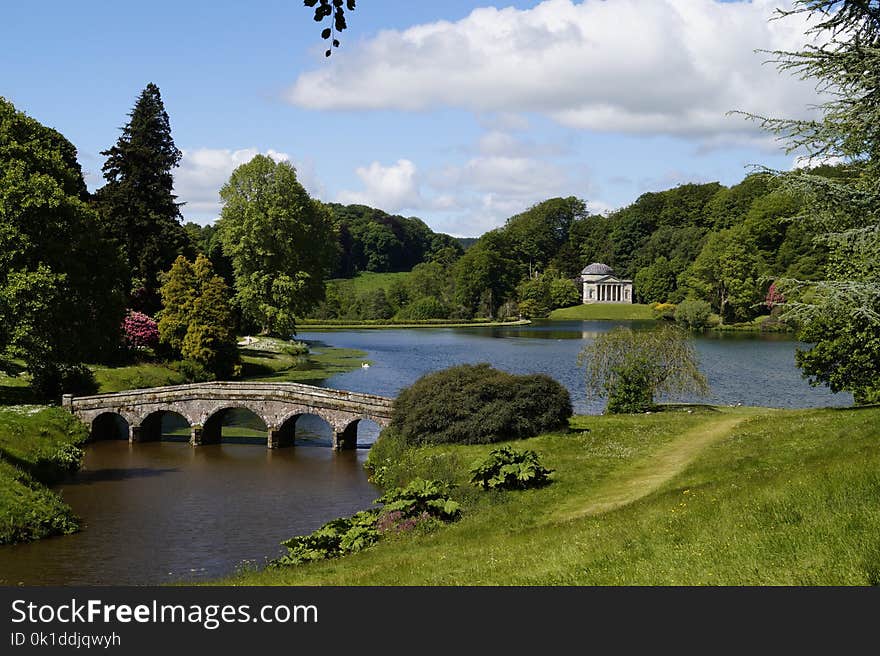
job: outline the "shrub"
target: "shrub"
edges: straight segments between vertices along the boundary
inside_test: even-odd
[[[280,567],[333,558],[360,551],[374,544],[386,533],[399,533],[431,521],[453,521],[460,513],[459,504],[448,497],[448,486],[438,481],[415,479],[407,487],[391,489],[374,503],[386,504],[380,509],[372,509],[360,512],[349,518],[337,518],[325,524],[308,536],[296,536],[282,543],[288,550],[286,554],[270,562],[270,567]]]
[[[553,470],[545,468],[540,464],[537,453],[531,450],[518,450],[506,446],[491,451],[486,459],[474,467],[471,471],[471,483],[483,488],[488,489],[520,490],[544,485],[549,483],[549,475]]]
[[[669,320],[670,321],[674,320],[677,307],[675,304],[669,303],[651,303],[652,314],[655,319]]]
[[[695,299],[688,299],[679,304],[675,311],[675,321],[691,330],[701,330],[708,327],[711,313],[711,305],[706,301]]]
[[[72,364],[40,361],[32,363],[30,367],[31,377],[31,386],[39,398],[58,400],[64,392],[80,396],[96,393],[98,388],[93,372],[86,366],[82,364]]]
[[[442,319],[448,316],[449,310],[440,300],[432,296],[425,296],[409,304],[403,308],[395,315],[395,319],[408,321],[419,320]]]
[[[546,375],[514,375],[494,369],[488,364],[458,366],[424,376],[399,394],[394,404],[391,426],[407,444],[465,443],[488,443],[528,437],[566,426],[572,411],[571,399],[567,389]]]
[[[159,332],[157,322],[149,316],[143,313],[131,310],[128,311],[122,325],[122,330],[124,342],[128,348],[136,349],[155,348],[159,342]]]

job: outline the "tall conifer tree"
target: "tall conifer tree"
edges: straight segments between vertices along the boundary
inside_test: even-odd
[[[820,106],[822,116],[815,121],[764,119],[762,124],[785,139],[791,150],[805,150],[816,161],[842,161],[845,165],[845,174],[835,178],[821,177],[806,169],[781,175],[788,187],[801,193],[807,200],[805,218],[816,231],[822,233],[829,252],[826,280],[815,282],[787,280],[778,285],[788,300],[786,315],[801,325],[801,338],[814,346],[797,354],[798,364],[814,384],[827,384],[834,391],[849,390],[859,402],[880,401],[880,0],[797,0],[790,10],[780,12],[783,16],[808,13],[814,20],[809,36],[816,39],[799,52],[776,52],[780,69],[814,80],[829,99]]]
[[[141,93],[116,144],[101,154],[107,157],[103,170],[106,185],[98,191],[96,196],[99,208],[126,253],[132,278],[132,305],[151,313],[158,309],[159,274],[169,269],[177,256],[187,251],[188,239],[181,223],[181,214],[173,190],[173,169],[178,166],[182,153],[175,145],[171,133],[170,121],[157,86],[151,82]]]

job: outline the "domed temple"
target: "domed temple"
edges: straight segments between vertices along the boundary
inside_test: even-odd
[[[622,303],[629,304],[633,303],[633,284],[631,280],[625,280],[617,277],[611,267],[600,263],[593,263],[584,268],[581,274],[583,300],[583,304],[600,303]]]

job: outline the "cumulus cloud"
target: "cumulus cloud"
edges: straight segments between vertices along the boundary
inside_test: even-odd
[[[413,162],[407,159],[402,159],[394,164],[386,166],[377,161],[372,162],[369,166],[356,168],[356,173],[364,185],[363,191],[343,191],[338,194],[338,201],[345,204],[362,204],[383,209],[388,212],[398,212],[404,209],[421,207],[422,203],[416,166]]]
[[[202,223],[215,219],[220,214],[220,202],[219,191],[236,167],[249,161],[262,151],[255,148],[247,148],[238,150],[202,148],[184,150],[180,166],[175,172],[175,181],[174,188],[180,202],[185,202],[182,212],[187,220],[192,220]],[[313,164],[309,161],[294,163],[299,181],[312,196],[319,195],[322,190],[315,177]],[[277,162],[291,161],[291,157],[286,153],[269,149],[261,152]]]
[[[796,18],[768,22],[780,0],[723,3],[716,0],[583,0],[545,0],[530,10],[483,8],[456,22],[440,21],[398,30],[385,30],[337,59],[334,65],[301,74],[287,94],[288,101],[304,108],[347,110],[393,109],[418,111],[446,107],[462,108],[515,123],[520,113],[539,113],[572,128],[644,134],[670,134],[700,138],[721,133],[753,135],[759,128],[727,112],[738,109],[769,116],[788,116],[818,100],[813,85],[777,71],[758,50],[797,49],[804,41],[804,19]]]

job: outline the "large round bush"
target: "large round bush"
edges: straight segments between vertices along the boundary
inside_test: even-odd
[[[547,375],[513,375],[493,368],[487,364],[457,366],[424,376],[399,394],[394,405],[391,429],[409,444],[456,443],[487,443],[530,437],[546,431],[565,427],[573,411],[568,390]]]

